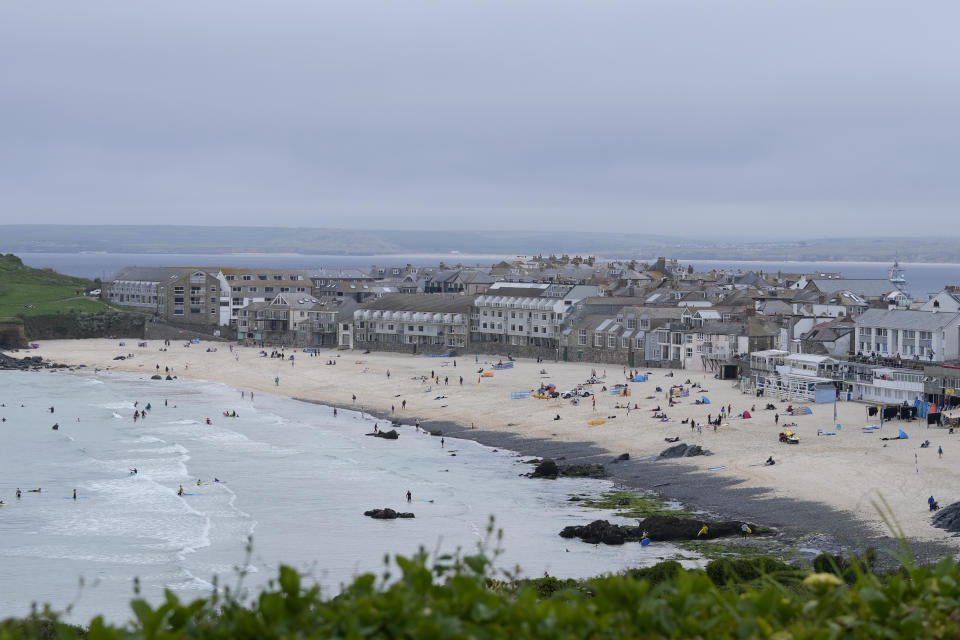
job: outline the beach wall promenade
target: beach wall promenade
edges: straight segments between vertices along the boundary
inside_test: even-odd
[[[235,346],[232,352],[225,343],[172,344],[163,352],[159,341],[140,348],[135,341],[97,340],[48,341],[31,353],[60,363],[152,375],[170,368],[175,376],[220,382],[247,392],[269,393],[370,412],[407,423],[419,420],[427,427],[530,454],[605,462],[629,452],[630,461],[607,466],[614,476],[638,488],[652,488],[663,497],[694,506],[782,528],[796,535],[824,533],[848,544],[883,538],[889,533],[876,505],[886,503],[889,513],[912,541],[957,548],[955,538],[931,525],[926,499],[933,494],[942,506],[960,500],[960,436],[916,422],[891,422],[879,430],[863,431],[870,423],[863,403],[838,402],[836,423],[832,404],[811,406],[812,414],[785,415],[786,404],[773,400],[777,410],[763,409],[769,400],[742,393],[732,383],[701,374],[689,376],[690,383],[701,385],[669,408],[666,391],[689,380],[685,371],[652,370],[647,382],[629,383],[631,396],[616,396],[600,389],[627,382],[623,367],[612,365],[518,360],[511,369],[493,370],[497,358],[483,355],[436,358],[381,352],[322,351],[314,356],[289,349],[295,360],[261,357],[259,348]],[[594,373],[602,382],[585,387],[597,394],[573,404],[569,399],[512,398],[512,393],[532,391],[548,381],[564,391],[586,382]],[[650,460],[668,446],[666,437],[706,447],[713,455],[664,461]],[[753,418],[726,417],[715,430],[706,420],[717,416],[721,406],[729,406],[733,417],[750,410]],[[800,435],[800,445],[780,444],[777,434],[788,427]],[[909,440],[884,440],[902,429],[909,435]],[[668,415],[669,422],[652,417],[657,406]],[[771,455],[777,463],[771,467],[762,463]],[[704,396],[711,404],[695,404]],[[702,425],[691,430],[690,420]]]

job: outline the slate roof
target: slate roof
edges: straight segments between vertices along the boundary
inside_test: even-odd
[[[942,312],[937,313],[917,310],[902,310],[868,309],[855,319],[858,327],[874,327],[926,331],[937,331],[960,319],[960,313]]]
[[[436,294],[389,294],[377,299],[359,305],[358,309],[422,312],[453,313],[470,313],[476,296],[468,295],[443,296]]]
[[[133,266],[123,268],[114,275],[111,280],[117,280],[143,282],[164,282],[195,270],[194,268],[186,267],[142,267]]]
[[[850,291],[871,298],[880,298],[897,288],[888,280],[882,279],[814,279],[809,282],[824,294],[833,294],[843,290]]]

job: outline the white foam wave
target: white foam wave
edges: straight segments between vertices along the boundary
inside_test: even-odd
[[[150,449],[148,448],[132,449],[128,453],[134,454],[138,453],[161,454],[169,454],[173,453],[182,454],[189,453],[189,450],[178,444],[175,444],[167,446]]]

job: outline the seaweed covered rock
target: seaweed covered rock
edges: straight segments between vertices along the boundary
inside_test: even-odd
[[[413,518],[416,516],[412,513],[406,512],[398,512],[390,508],[384,508],[382,509],[373,509],[364,512],[364,515],[376,519],[388,519],[409,518]]]
[[[739,535],[743,521],[712,521],[671,516],[651,516],[643,520],[642,526],[628,526],[612,524],[605,520],[596,520],[587,525],[566,527],[560,532],[560,536],[566,538],[579,538],[588,543],[621,544],[630,541],[640,541],[645,530],[650,540],[678,540],[711,539]],[[708,530],[704,533],[700,532],[705,525]]]
[[[365,435],[370,436],[387,439],[396,440],[399,438],[399,433],[394,429],[387,431],[382,431],[382,430],[365,434]]]
[[[555,461],[551,459],[545,459],[536,464],[534,471],[529,474],[530,477],[537,478],[549,478],[554,479],[558,477],[560,472],[559,467]]]
[[[741,531],[742,521],[715,521],[672,516],[654,515],[643,520],[643,528],[647,530],[652,539],[671,540],[710,539],[739,535]],[[708,527],[706,533],[699,533],[704,526]]]
[[[566,538],[579,538],[590,544],[598,544],[621,545],[628,541],[640,541],[642,533],[638,527],[625,526],[612,524],[605,520],[596,520],[587,525],[581,526],[567,526],[560,532],[560,536]]]
[[[607,473],[603,465],[597,464],[565,465],[558,465],[553,459],[544,459],[536,464],[534,471],[527,475],[532,478],[544,478],[555,479],[560,476],[567,477],[576,477],[603,478],[607,477]]]

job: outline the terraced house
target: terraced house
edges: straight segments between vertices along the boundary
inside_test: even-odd
[[[353,313],[353,347],[359,349],[401,351],[413,353],[428,353],[469,347],[469,332],[470,312],[476,297],[456,294],[392,294],[360,305]]]
[[[470,324],[471,340],[477,348],[484,352],[526,355],[531,356],[558,357],[560,344],[559,339],[564,322],[579,302],[598,293],[596,286],[529,283],[517,283],[497,282],[476,298]]]

